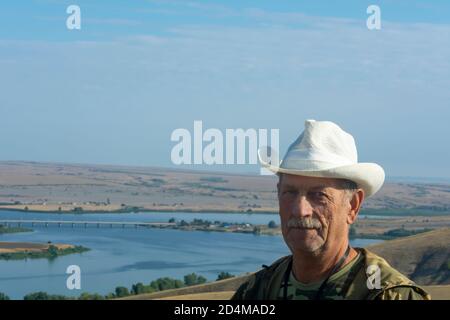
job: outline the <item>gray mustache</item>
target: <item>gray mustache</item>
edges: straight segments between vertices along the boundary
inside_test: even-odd
[[[314,229],[319,229],[321,228],[321,224],[319,220],[315,218],[309,217],[305,217],[303,218],[292,218],[288,221],[287,226],[291,228],[295,228]]]

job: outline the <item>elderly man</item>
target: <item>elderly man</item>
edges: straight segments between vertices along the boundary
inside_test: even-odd
[[[353,137],[332,122],[308,120],[305,124],[305,130],[289,148],[280,166],[273,165],[260,159],[263,166],[279,175],[278,190],[279,210],[283,237],[292,254],[282,258],[252,275],[237,290],[232,299],[265,299],[306,300],[329,299],[335,300],[348,299],[358,300],[367,299],[412,299],[416,300],[431,299],[426,292],[388,264],[385,260],[365,249],[351,247],[349,243],[349,228],[355,222],[364,199],[373,195],[380,189],[384,181],[384,171],[379,165],[372,163],[358,163],[356,146]]]

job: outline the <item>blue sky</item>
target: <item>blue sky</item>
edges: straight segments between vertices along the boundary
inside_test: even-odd
[[[3,120],[0,129],[0,160],[24,160],[62,162],[170,166],[171,132],[177,128],[192,129],[194,120],[202,120],[205,128],[279,128],[282,154],[302,130],[304,119],[332,120],[355,136],[361,161],[377,162],[383,166],[389,176],[450,177],[449,127],[450,107],[450,1],[187,1],[71,1],[41,0],[2,3],[0,9],[0,110]],[[82,30],[69,32],[65,25],[67,7],[72,3],[81,7]],[[381,7],[382,30],[370,31],[366,28],[366,9],[372,3]],[[258,166],[220,166],[216,170],[258,172]]]

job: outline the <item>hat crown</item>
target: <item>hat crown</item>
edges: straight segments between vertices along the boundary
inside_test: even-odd
[[[335,123],[328,121],[305,120],[305,129],[299,137],[291,144],[282,162],[282,167],[297,167],[301,161],[303,169],[308,169],[313,170],[319,167],[323,168],[331,168],[335,166],[343,166],[357,163],[357,150],[353,136],[343,130]]]
[[[258,152],[262,166],[268,169],[272,172],[277,173],[323,178],[346,179],[355,182],[359,188],[363,189],[367,198],[373,195],[382,187],[385,177],[385,173],[382,167],[375,163],[358,163],[357,150],[353,136],[343,130],[333,122],[327,121],[306,120],[305,124],[305,128],[301,135],[290,146],[281,164],[273,164],[264,160]]]

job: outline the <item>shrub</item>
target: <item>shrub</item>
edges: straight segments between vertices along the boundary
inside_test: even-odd
[[[234,277],[235,276],[227,272],[223,272],[223,271],[219,273],[217,278],[216,281],[223,280],[225,279]]]
[[[271,229],[276,228],[277,228],[277,225],[275,221],[271,220],[268,224],[268,228],[273,228]]]
[[[10,300],[9,296],[8,296],[5,294],[1,292],[0,293],[0,300]]]

